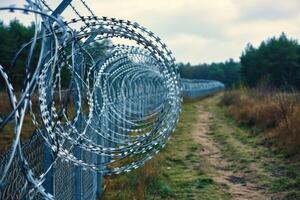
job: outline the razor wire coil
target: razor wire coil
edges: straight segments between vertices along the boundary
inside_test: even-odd
[[[79,18],[65,21],[60,16],[55,17],[47,12],[52,10],[45,0],[28,1],[24,8],[10,7],[0,8],[0,12],[17,12],[34,16],[35,33],[31,41],[24,45],[17,54],[14,63],[19,58],[25,48],[30,48],[25,67],[24,83],[17,99],[9,77],[6,73],[4,68],[0,65],[0,78],[5,84],[12,111],[6,115],[0,123],[2,129],[14,120],[15,133],[8,160],[0,176],[0,182],[3,188],[7,183],[5,182],[8,171],[13,167],[13,159],[18,158],[23,173],[26,179],[26,186],[22,189],[21,196],[33,199],[38,196],[48,199],[54,199],[54,195],[46,191],[43,185],[46,179],[47,174],[62,161],[74,166],[79,166],[84,170],[91,170],[104,175],[118,174],[124,172],[128,172],[139,167],[161,150],[172,132],[178,119],[181,101],[178,70],[171,52],[161,40],[150,31],[136,23],[129,21],[106,17],[96,17],[84,0],[80,2],[85,6],[92,16],[83,17],[74,6],[70,6]],[[42,138],[50,149],[52,162],[45,168],[37,173],[31,162],[31,158],[24,154],[21,141],[24,118],[30,115],[37,134]],[[97,47],[93,46],[103,41],[111,41],[115,44],[107,46],[104,54],[99,54]],[[37,63],[33,62],[33,51],[38,51],[39,55]],[[78,23],[85,24],[79,29],[71,28]],[[67,86],[63,86],[61,81],[66,78],[69,80]],[[125,41],[119,43],[115,40],[120,38]],[[39,110],[34,109],[38,106]]]

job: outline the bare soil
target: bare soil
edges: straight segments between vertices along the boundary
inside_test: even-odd
[[[265,190],[254,184],[247,181],[247,175],[243,172],[236,171],[232,171],[229,167],[235,164],[225,158],[220,149],[220,146],[214,141],[212,137],[208,134],[210,130],[210,124],[212,123],[213,117],[212,113],[205,111],[204,106],[197,105],[197,116],[198,114],[197,122],[193,128],[192,135],[195,142],[202,146],[202,149],[198,152],[199,156],[203,158],[206,166],[207,172],[213,179],[216,182],[220,184],[226,185],[229,190],[225,191],[229,193],[233,200],[257,200],[272,199]],[[254,163],[250,166],[255,170],[261,170]]]

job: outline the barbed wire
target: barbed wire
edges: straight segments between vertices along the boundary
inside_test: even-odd
[[[72,4],[71,2],[70,5],[70,6],[75,13],[79,18],[82,18],[83,17],[79,12]]]
[[[50,6],[49,6],[45,0],[40,0],[40,1],[49,11],[53,12],[53,11]]]
[[[93,17],[97,17],[96,16],[94,13],[84,0],[80,0],[82,4],[83,4]]]
[[[43,185],[48,175],[59,160],[76,166],[80,166],[82,170],[91,170],[104,175],[110,175],[128,172],[141,166],[150,159],[162,149],[176,125],[181,107],[180,86],[180,81],[175,59],[167,46],[152,32],[135,22],[107,17],[96,17],[85,1],[81,0],[92,16],[82,16],[74,6],[70,5],[78,18],[65,22],[51,15],[42,7],[31,4],[23,8],[8,7],[0,8],[1,12],[5,11],[25,13],[33,16],[36,31],[33,39],[20,49],[15,59],[19,60],[25,48],[30,48],[24,76],[24,85],[21,90],[20,98],[16,98],[15,92],[5,69],[0,64],[0,78],[6,83],[7,95],[11,105],[11,110],[0,123],[0,127],[5,127],[14,118],[15,133],[14,140],[11,146],[10,159],[0,177],[0,185],[5,188],[5,180],[13,159],[18,153],[23,173],[26,178],[28,187],[24,187],[22,194],[33,199],[36,194],[46,199],[55,199],[54,195],[45,190]],[[52,160],[42,173],[36,174],[28,162],[30,158],[25,157],[20,140],[24,123],[24,117],[31,116],[32,123],[36,128],[35,132],[44,140],[46,145],[51,149]],[[104,41],[113,41],[104,51],[99,53],[99,44]],[[37,50],[39,58],[37,64],[33,65],[33,54]],[[42,0],[37,3],[43,5],[49,10],[53,11],[47,3]],[[84,22],[78,31],[69,27]],[[126,40],[122,42],[114,41],[116,39]],[[96,156],[97,161],[89,159]]]

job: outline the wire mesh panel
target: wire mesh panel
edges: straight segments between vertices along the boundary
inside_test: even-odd
[[[46,0],[27,0],[26,6],[20,8],[12,6],[0,8],[0,12],[31,15],[35,29],[33,37],[17,51],[13,63],[25,57],[23,84],[17,96],[10,78],[0,63],[0,81],[4,83],[3,90],[9,101],[10,108],[8,112],[0,116],[0,130],[13,123],[13,141],[9,152],[1,159],[0,192],[2,199],[47,199],[70,200],[95,199],[97,194],[101,193],[101,175],[113,175],[132,171],[143,165],[163,148],[178,122],[182,99],[181,95],[194,97],[211,93],[224,87],[221,83],[212,81],[180,80],[175,59],[165,43],[151,31],[135,22],[109,17],[97,17],[85,1],[80,0],[81,6],[89,12],[90,16],[84,16],[71,4],[71,0],[64,0],[53,10]],[[36,134],[32,140],[25,144],[21,143],[25,119],[30,118]],[[76,17],[72,19],[62,19],[63,11],[67,8],[71,9]]]
[[[65,162],[60,159],[58,159],[54,167],[53,174],[54,195],[56,199],[63,200],[71,200],[76,199],[74,193],[75,178],[76,176],[74,169],[74,164]]]
[[[197,79],[181,79],[181,95],[184,97],[188,97],[194,99],[200,97],[206,96],[207,95],[212,94],[219,91],[224,89],[224,84],[218,81],[209,80]]]
[[[11,200],[20,199],[26,192],[30,187],[27,182],[19,159],[18,155],[13,158],[11,170],[10,170],[5,178],[0,191],[0,199],[7,200]],[[31,166],[34,173],[38,175],[41,175],[43,168],[44,149],[43,147],[44,143],[42,139],[38,135],[34,135],[31,139],[23,144],[23,150],[24,154],[29,161],[29,166]],[[0,171],[2,172],[4,171],[4,167],[8,161],[10,157],[10,151],[0,157]],[[34,199],[40,199],[37,195]]]

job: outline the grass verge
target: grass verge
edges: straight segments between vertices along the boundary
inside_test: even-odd
[[[289,152],[283,150],[275,146],[269,146],[263,145],[265,138],[263,134],[254,134],[251,129],[239,124],[228,114],[228,108],[219,106],[221,95],[220,95],[203,102],[208,111],[214,114],[214,120],[211,126],[210,133],[217,142],[226,158],[235,164],[231,166],[231,170],[238,172],[241,171],[247,174],[247,181],[252,182],[259,186],[259,187],[267,189],[270,193],[274,194],[275,199],[300,199],[300,175],[299,170],[300,164],[299,159],[299,155],[294,155],[291,157]]]
[[[202,148],[196,143],[195,143],[190,133],[191,133],[193,125],[196,121],[196,106],[200,101],[189,101],[184,103],[179,123],[177,125],[176,131],[173,133],[164,150],[152,160],[148,162],[144,166],[137,170],[129,173],[105,178],[105,190],[101,199],[106,200],[115,199],[113,200],[144,199],[180,199],[185,200],[192,199],[215,200],[221,199],[224,200],[229,199],[229,195],[225,192],[225,186],[214,182],[213,179],[206,174],[200,158],[197,155],[196,151]]]

